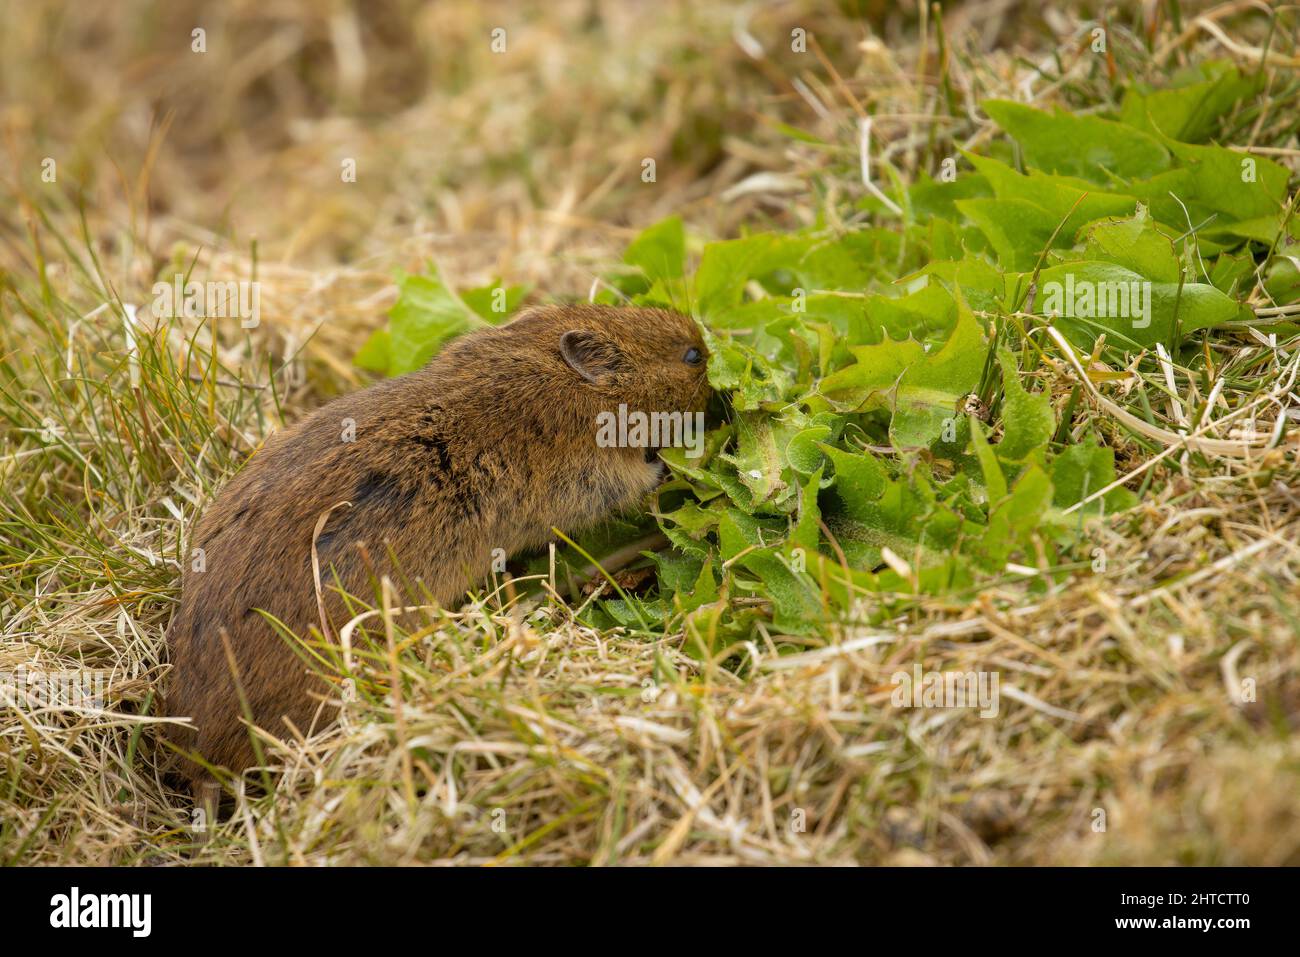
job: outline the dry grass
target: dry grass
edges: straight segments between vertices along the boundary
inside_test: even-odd
[[[357,641],[344,724],[269,751],[281,774],[268,794],[249,789],[228,821],[196,836],[187,799],[167,787],[152,709],[187,526],[231,470],[278,422],[361,380],[348,359],[395,298],[391,272],[435,258],[456,282],[525,281],[547,295],[583,295],[637,227],[677,211],[698,235],[730,235],[742,226],[808,224],[856,199],[856,110],[872,114],[883,159],[909,177],[936,146],[988,136],[978,120],[942,121],[934,105],[950,86],[959,103],[1025,87],[1038,63],[1059,53],[1067,80],[1033,85],[1041,99],[1066,101],[1105,80],[1065,42],[1078,16],[1012,17],[1009,4],[975,4],[947,14],[948,70],[938,70],[934,23],[870,8],[862,19],[780,3],[754,13],[748,32],[768,39],[762,61],[740,51],[733,8],[570,3],[516,13],[512,6],[384,4],[376,11],[262,0],[228,5],[209,25],[208,54],[189,52],[190,30],[205,20],[183,3],[58,13],[39,4],[6,8],[0,52],[8,212],[0,216],[0,672],[99,670],[110,676],[106,710],[0,710],[0,860],[17,863],[1300,863],[1300,644],[1300,505],[1294,436],[1267,457],[1234,462],[1175,454],[1151,470],[1139,508],[1095,527],[1107,571],[1062,585],[1008,579],[959,600],[931,601],[881,623],[837,622],[834,644],[780,657],[767,633],[731,669],[684,654],[682,636],[586,630],[557,601],[531,606],[491,596],[456,613],[380,614]],[[196,278],[260,278],[263,325],[249,335],[181,319],[127,341],[120,303],[144,303],[153,280],[197,258]],[[1000,717],[890,706],[890,674],[920,661],[927,670],[998,670],[1004,686]],[[1241,334],[1223,340],[1242,375],[1225,398],[1239,404],[1275,380],[1296,347]],[[1184,8],[1183,35],[1162,22],[1152,44],[1173,62],[1231,53]],[[1094,408],[1078,427],[1098,426],[1130,470],[1154,452]],[[1113,23],[1119,66],[1152,72],[1140,24]],[[1247,49],[1263,43],[1268,22],[1239,3],[1232,35]],[[774,132],[774,119],[817,129],[835,149],[793,143]],[[798,61],[778,49],[796,24],[823,43]],[[728,190],[759,172],[791,177],[798,190]],[[509,55],[491,54],[487,34],[499,22],[509,26]],[[639,158],[661,156],[658,184],[639,182]],[[39,182],[41,156],[59,159],[58,186]],[[339,162],[358,158],[358,182],[339,183]],[[1064,367],[1044,386],[1069,391]],[[1295,150],[1294,132],[1268,140]]]

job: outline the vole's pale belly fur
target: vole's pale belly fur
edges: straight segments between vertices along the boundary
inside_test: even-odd
[[[168,714],[191,717],[197,733],[177,735],[178,743],[215,764],[237,767],[251,758],[247,731],[238,720],[237,697],[221,635],[226,634],[255,723],[278,735],[287,735],[282,716],[306,733],[318,706],[310,690],[326,691],[286,641],[275,634],[256,609],[264,610],[301,636],[321,624],[311,565],[312,536],[320,518],[330,512],[316,541],[326,613],[336,630],[349,616],[333,584],[373,604],[377,577],[388,575],[403,603],[432,600],[452,607],[487,574],[498,549],[508,555],[549,542],[553,526],[572,531],[637,504],[658,483],[661,467],[637,449],[597,449],[594,414],[610,397],[587,388],[550,351],[518,348],[504,327],[457,342],[439,359],[415,373],[333,401],[269,442],[226,487],[198,523],[188,547],[202,550],[201,572],[187,561],[181,605],[167,635],[174,673],[167,694]]]

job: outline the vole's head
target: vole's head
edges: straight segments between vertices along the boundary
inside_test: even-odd
[[[664,309],[581,305],[544,307],[527,313],[511,325],[539,340],[558,362],[555,367],[565,381],[585,399],[582,405],[617,413],[619,405],[648,414],[703,411],[710,396],[706,372],[708,353],[698,324],[690,317]]]

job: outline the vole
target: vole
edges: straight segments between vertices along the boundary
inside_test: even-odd
[[[347,618],[333,576],[351,594],[371,601],[377,576],[415,584],[405,600],[454,606],[490,569],[496,548],[510,555],[546,543],[554,527],[575,531],[637,504],[660,481],[663,465],[644,447],[608,447],[597,439],[597,418],[620,407],[649,414],[702,412],[708,399],[705,343],[694,319],[667,310],[579,305],[536,308],[505,325],[464,334],[420,370],[336,399],[267,441],[208,507],[191,535],[190,549],[202,549],[202,563],[186,563],[181,600],[166,637],[171,666],[164,708],[170,716],[192,718],[193,730],[181,728],[170,735],[177,745],[238,773],[254,761],[223,639],[225,634],[253,720],[260,727],[287,737],[286,717],[305,733],[326,688],[258,610],[269,613],[301,637],[322,624],[311,558],[315,532],[324,610],[336,630]],[[197,793],[208,775],[188,759],[183,770]]]

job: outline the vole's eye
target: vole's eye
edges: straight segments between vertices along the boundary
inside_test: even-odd
[[[691,365],[699,365],[703,360],[703,355],[698,348],[692,347],[685,352],[683,357],[683,361]]]

